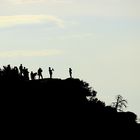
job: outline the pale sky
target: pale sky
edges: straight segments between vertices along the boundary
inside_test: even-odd
[[[39,67],[43,67],[43,73],[44,77],[48,77],[48,66],[55,68],[54,77],[59,78],[68,78],[68,69],[70,66],[73,70],[73,76],[88,82],[98,93],[97,96],[100,100],[105,101],[106,104],[111,104],[115,99],[116,95],[121,94],[128,102],[128,106],[127,110],[132,111],[140,117],[140,73],[139,75],[140,67],[140,4],[140,0],[0,0],[0,67],[9,64],[19,66],[22,62],[22,64],[35,72]]]

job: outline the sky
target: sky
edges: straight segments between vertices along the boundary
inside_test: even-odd
[[[18,66],[22,63],[24,66],[28,67],[29,71],[34,71],[35,73],[40,66],[43,70],[43,76],[47,78],[48,76],[48,66],[53,67],[55,71],[53,77],[65,79],[65,78],[69,77],[68,70],[70,66],[73,70],[73,77],[78,78],[87,82],[97,91],[97,97],[108,105],[109,105],[115,100],[115,96],[119,94],[123,96],[128,102],[128,107],[125,111],[131,111],[135,113],[140,117],[140,73],[140,16],[140,0],[0,0],[0,65],[1,69],[5,65],[11,64],[11,66]]]

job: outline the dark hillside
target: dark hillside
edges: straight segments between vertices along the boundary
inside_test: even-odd
[[[104,137],[108,139],[108,133],[113,135],[118,138],[124,136],[133,136],[133,138],[137,136],[140,129],[140,125],[136,121],[137,117],[135,113],[131,112],[118,112],[115,108],[110,106],[106,106],[104,102],[100,101],[96,96],[97,92],[92,88],[85,82],[78,79],[69,78],[64,80],[60,79],[52,79],[52,78],[36,80],[29,80],[28,78],[21,76],[10,70],[0,73],[0,82],[1,90],[0,94],[1,110],[1,122],[2,130],[7,133],[11,133],[13,135],[17,135],[18,132],[21,136],[27,133],[34,135],[33,132],[37,133],[41,131],[43,133],[50,136],[50,133],[56,134],[63,137],[65,133],[68,136],[80,135],[81,136],[92,136],[99,133],[101,134],[105,133]],[[103,135],[98,135],[99,137]]]

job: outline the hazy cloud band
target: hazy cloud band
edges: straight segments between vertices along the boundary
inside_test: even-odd
[[[12,16],[0,16],[0,28],[10,27],[18,25],[31,24],[35,24],[46,23],[50,23],[54,24],[59,27],[62,28],[64,27],[64,23],[63,20],[60,19],[54,16],[46,15],[16,15]]]

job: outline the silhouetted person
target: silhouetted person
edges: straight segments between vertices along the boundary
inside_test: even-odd
[[[35,76],[36,78],[37,73],[33,73],[33,72],[32,70],[30,74],[31,80],[35,80]]]
[[[34,74],[32,70],[30,74],[31,80],[34,80]]]
[[[20,74],[22,77],[23,71],[23,67],[21,63],[19,67]]]
[[[52,78],[52,76],[54,69],[50,67],[49,66],[49,70],[50,78]]]
[[[7,67],[7,70],[10,71],[11,69],[10,63]]]
[[[19,75],[18,67],[15,66],[12,70],[12,76],[13,78],[18,79]]]
[[[33,71],[31,71],[30,76],[31,80],[33,80]]]
[[[25,80],[29,80],[29,74],[28,69],[24,67],[23,71],[23,75]]]
[[[39,67],[38,72],[39,79],[42,78],[43,79],[42,73],[42,69],[40,68]]]
[[[14,69],[15,73],[18,75],[19,74],[18,67],[15,66]]]
[[[72,77],[72,70],[73,69],[69,68],[69,73],[71,79]]]

